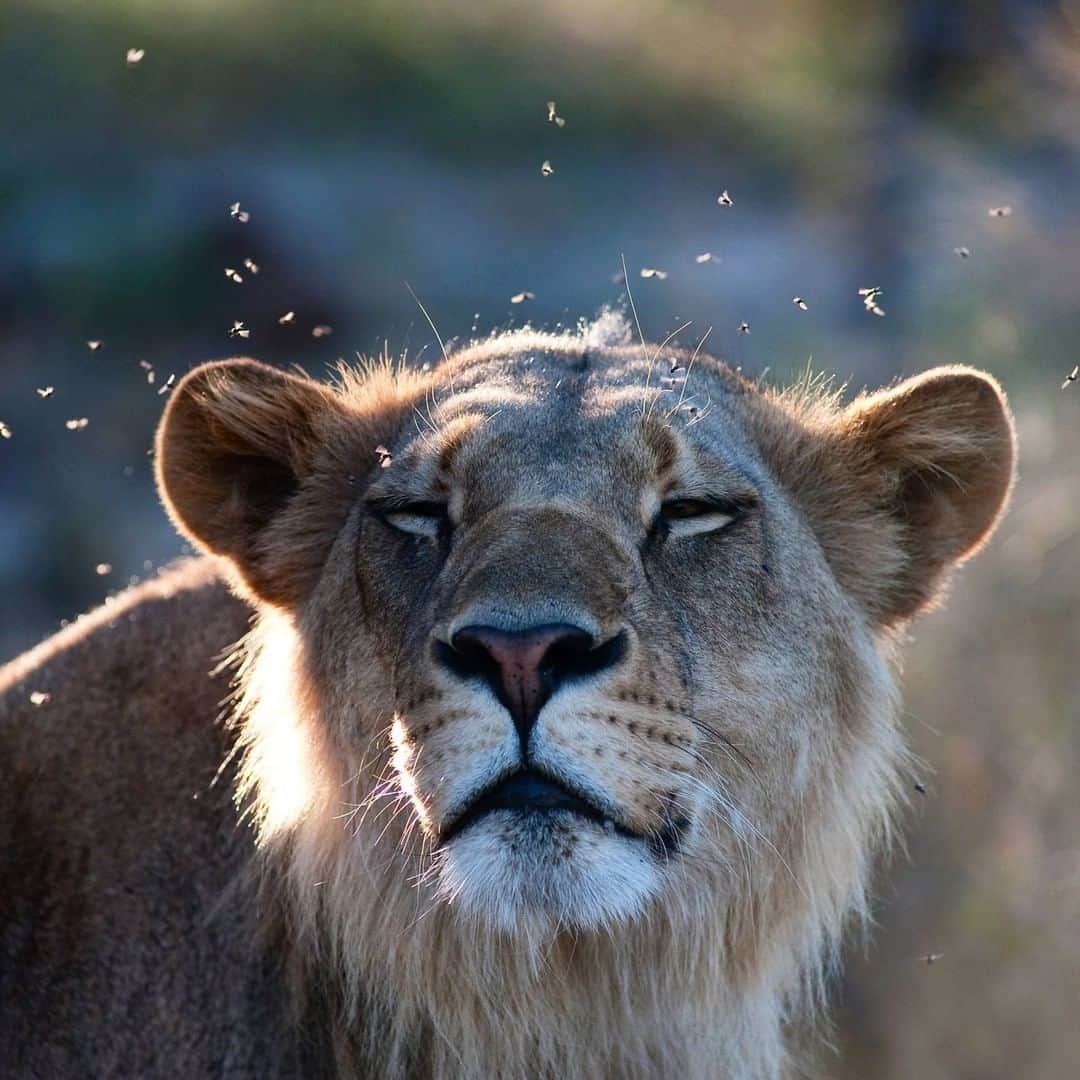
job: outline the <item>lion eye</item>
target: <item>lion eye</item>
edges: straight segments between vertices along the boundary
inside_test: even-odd
[[[437,537],[448,523],[447,510],[442,504],[431,502],[418,502],[385,512],[383,516],[387,523],[399,530],[411,534],[432,537]]]
[[[717,512],[716,507],[702,500],[686,498],[670,500],[662,504],[661,511],[668,520],[695,518]]]
[[[661,505],[659,516],[672,535],[692,535],[721,529],[735,520],[739,510],[733,506],[727,506],[701,499],[681,498],[668,500]]]

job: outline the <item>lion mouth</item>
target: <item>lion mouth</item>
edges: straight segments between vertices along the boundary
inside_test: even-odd
[[[573,814],[614,830],[618,834],[637,839],[644,839],[641,835],[619,824],[585,796],[534,770],[526,769],[513,772],[485,790],[442,830],[440,840],[445,844],[457,835],[489,814],[501,810],[524,815],[548,815],[562,812]]]

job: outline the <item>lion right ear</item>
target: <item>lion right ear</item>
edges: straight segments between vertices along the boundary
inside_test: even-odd
[[[868,582],[874,594],[873,613],[885,623],[910,619],[935,600],[949,569],[973,555],[991,535],[1005,508],[1015,475],[1015,435],[1013,419],[1000,386],[987,374],[961,365],[936,368],[889,389],[858,398],[844,411],[837,433],[853,473],[878,492],[879,536],[891,535],[896,555],[867,568],[877,575]]]
[[[885,390],[863,395],[841,410],[832,400],[795,393],[793,410],[782,393],[781,423],[771,411],[760,431],[761,444],[783,482],[805,514],[840,584],[856,599],[876,626],[889,627],[907,622],[936,601],[951,569],[973,555],[991,534],[1007,502],[1015,471],[1015,435],[1012,417],[1002,390],[989,375],[963,366],[939,367]]]
[[[310,585],[330,542],[318,512],[293,521],[291,529],[281,527],[296,496],[312,471],[321,446],[326,444],[329,427],[344,417],[344,407],[335,391],[317,382],[244,358],[200,365],[177,384],[158,430],[156,442],[156,477],[160,495],[177,529],[200,549],[229,558],[245,584],[260,599],[282,606],[292,606]]]

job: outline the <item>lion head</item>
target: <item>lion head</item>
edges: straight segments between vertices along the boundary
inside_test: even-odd
[[[993,379],[965,367],[942,368],[847,404],[815,385],[777,392],[700,353],[632,346],[591,331],[577,335],[507,334],[459,351],[428,372],[378,365],[342,371],[334,387],[242,359],[201,366],[177,386],[157,440],[158,480],[173,520],[199,547],[223,557],[261,617],[241,657],[240,739],[245,756],[240,792],[284,880],[296,933],[324,941],[345,993],[412,1030],[426,1021],[453,1050],[429,1051],[430,1070],[495,1076],[478,1039],[516,1076],[539,1059],[574,1069],[568,1046],[591,1039],[617,1075],[647,1074],[665,1045],[690,1075],[714,1075],[717,1032],[724,1031],[731,1075],[772,1075],[784,1057],[780,1033],[794,994],[817,982],[847,914],[861,909],[868,864],[901,791],[904,748],[895,719],[894,646],[902,628],[938,595],[948,571],[982,544],[1004,506],[1013,476],[1013,426]],[[612,1034],[630,1012],[640,1034]]]

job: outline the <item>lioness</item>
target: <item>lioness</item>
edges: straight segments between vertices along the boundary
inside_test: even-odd
[[[119,597],[6,667],[0,675],[0,929],[0,1059],[5,1075],[23,1077],[779,1078],[793,1069],[792,1036],[816,1010],[846,922],[865,913],[868,868],[910,781],[897,716],[896,645],[911,619],[937,599],[948,571],[986,540],[1005,504],[1013,477],[1014,437],[1009,410],[994,379],[964,367],[941,368],[847,404],[813,385],[783,392],[747,380],[707,355],[633,346],[610,316],[575,336],[514,332],[462,349],[431,370],[342,370],[334,387],[240,358],[197,367],[176,388],[159,428],[155,458],[161,497],[180,531],[206,553]]]

